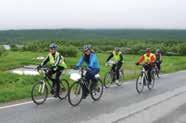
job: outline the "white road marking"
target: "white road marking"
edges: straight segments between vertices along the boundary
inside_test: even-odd
[[[154,97],[152,97],[143,101],[138,103],[132,104],[126,107],[124,107],[117,109],[111,113],[106,114],[102,114],[98,116],[93,119],[91,119],[87,121],[83,121],[82,123],[88,122],[89,123],[93,123],[98,122],[96,123],[101,123],[105,122],[110,123],[117,121],[120,119],[125,119],[131,116],[141,112],[156,105],[157,105],[170,99],[173,97],[177,96],[186,92],[186,86],[183,87],[179,88],[178,88],[171,91],[166,92],[163,94],[158,95]]]
[[[26,101],[28,102],[18,103],[14,104],[0,107],[0,111],[2,109],[10,108],[23,105],[30,104],[34,102],[32,101]],[[51,100],[56,98],[53,97],[49,97],[51,98],[47,98],[47,100]]]

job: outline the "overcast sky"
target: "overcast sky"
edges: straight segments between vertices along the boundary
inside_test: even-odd
[[[22,29],[45,28],[155,28],[182,29],[186,29],[186,0],[0,0],[0,29]]]

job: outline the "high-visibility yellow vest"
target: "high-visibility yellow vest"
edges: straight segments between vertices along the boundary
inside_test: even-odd
[[[120,61],[120,56],[122,53],[123,52],[116,53],[116,51],[113,51],[113,58],[115,62],[116,62]],[[123,61],[122,60],[122,62],[123,62]]]
[[[151,52],[149,56],[146,55],[148,54],[144,54],[144,63],[149,63],[152,56],[154,56],[155,60],[156,58],[157,57],[153,54]]]
[[[56,59],[60,54],[57,52],[56,52],[54,57],[51,53],[47,54],[49,55],[49,62],[52,66],[54,64]],[[64,58],[65,57],[61,56],[62,57],[60,61],[59,66],[66,68],[67,68],[67,66],[64,60]]]

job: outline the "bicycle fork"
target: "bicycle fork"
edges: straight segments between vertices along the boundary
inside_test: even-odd
[[[41,83],[43,84],[39,86],[39,92],[42,93],[44,92],[44,90],[46,83],[42,81]]]

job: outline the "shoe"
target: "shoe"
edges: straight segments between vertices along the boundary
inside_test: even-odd
[[[120,86],[122,84],[118,81],[120,80],[117,80],[115,81],[116,85]]]

